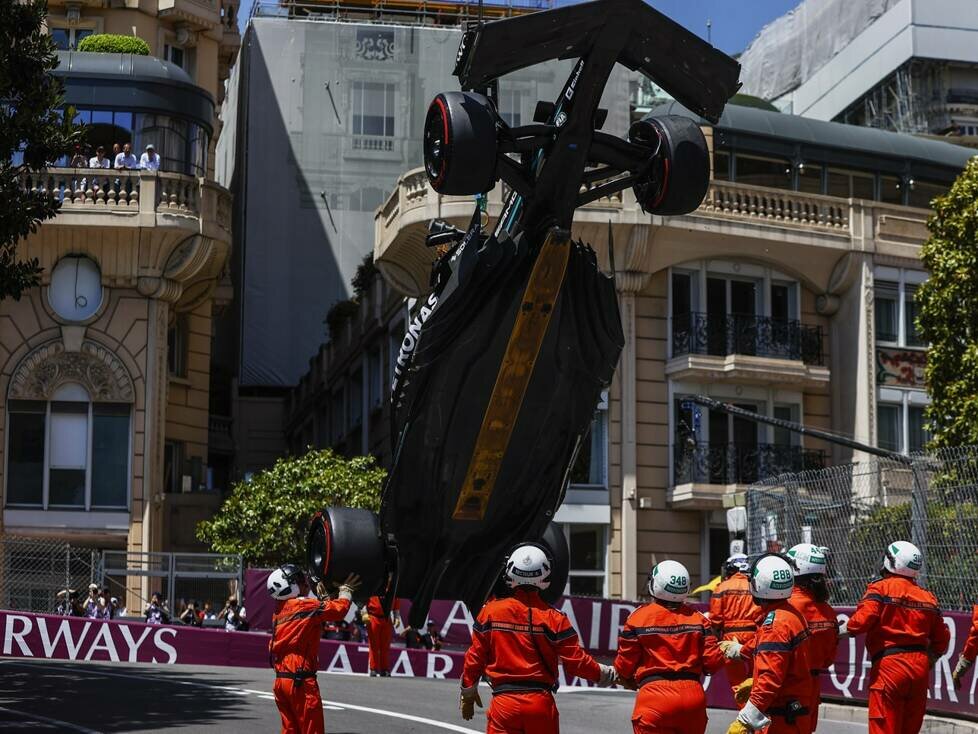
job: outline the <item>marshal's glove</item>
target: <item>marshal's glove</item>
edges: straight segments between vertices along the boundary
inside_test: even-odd
[[[955,667],[952,673],[952,680],[956,690],[960,690],[963,681],[962,679],[973,663],[973,661],[966,659],[963,654],[960,654]]]
[[[478,682],[474,686],[467,688],[462,688],[460,692],[460,709],[463,719],[467,721],[472,719],[474,715],[474,708],[477,704],[481,709],[484,705],[478,692]]]
[[[612,666],[600,664],[600,677],[597,683],[598,688],[605,688],[613,686],[618,682],[617,670]]]
[[[749,701],[753,685],[753,678],[747,678],[739,685],[734,689],[734,698],[737,703],[743,705]]]
[[[767,716],[751,703],[748,700],[744,706],[738,714],[736,721],[740,723],[746,727],[748,731],[758,731],[770,725],[771,721]]]
[[[740,654],[743,646],[736,638],[725,641],[721,641],[718,645],[726,658],[733,660],[741,658]]]
[[[847,638],[851,636],[848,630],[848,620],[839,623],[838,632],[839,639],[843,639]]]
[[[353,594],[360,586],[360,577],[356,574],[350,574],[339,588],[338,595],[340,599],[352,600]]]

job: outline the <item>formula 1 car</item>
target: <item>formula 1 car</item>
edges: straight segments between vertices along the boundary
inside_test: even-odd
[[[597,105],[615,63],[644,73],[691,110],[715,122],[738,85],[739,64],[638,0],[598,0],[478,25],[463,34],[454,71],[464,91],[439,93],[429,107],[424,130],[424,161],[430,185],[441,194],[481,195],[503,180],[511,190],[493,231],[484,233],[478,205],[466,232],[437,221],[430,226],[428,243],[445,251],[433,265],[433,289],[410,325],[397,361],[392,390],[393,467],[384,490],[380,514],[331,507],[315,517],[309,532],[309,563],[314,577],[338,581],[354,570],[365,579],[367,593],[411,598],[410,625],[421,627],[433,598],[461,598],[474,613],[493,591],[508,549],[520,542],[536,538],[550,550],[554,568],[551,601],[563,594],[568,565],[566,541],[552,519],[563,498],[571,465],[585,440],[602,389],[610,385],[624,341],[613,276],[602,273],[592,248],[570,238],[574,209],[588,202],[631,187],[645,212],[662,215],[684,215],[700,205],[709,184],[709,153],[699,125],[684,116],[648,117],[632,125],[625,140],[600,131],[606,115]],[[557,101],[538,103],[533,124],[511,128],[501,119],[492,96],[493,82],[506,73],[559,59],[577,59]]]

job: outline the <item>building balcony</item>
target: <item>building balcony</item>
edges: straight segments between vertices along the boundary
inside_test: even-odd
[[[217,0],[159,0],[159,17],[185,23],[192,30],[214,30],[221,22],[221,11]]]
[[[668,500],[675,508],[705,510],[722,508],[723,495],[743,491],[746,485],[777,475],[824,468],[827,454],[822,450],[808,449],[799,446],[756,443],[711,444],[707,443],[683,443],[673,447],[673,482],[668,491]]]
[[[777,386],[819,388],[827,387],[830,372],[823,364],[823,334],[820,326],[807,325],[795,320],[784,320],[763,316],[735,314],[713,315],[702,313],[691,313],[672,317],[672,359],[667,363],[666,372],[671,379],[711,382],[751,383],[761,381]]]
[[[226,189],[211,181],[177,173],[131,170],[52,168],[20,176],[24,190],[53,192],[61,204],[57,215],[45,223],[36,237],[29,238],[22,247],[22,257],[37,257],[46,274],[66,251],[88,253],[100,260],[104,278],[118,287],[135,287],[143,295],[191,305],[214,291],[230,250],[231,230],[231,195]],[[88,227],[92,235],[67,237],[57,232]],[[111,239],[113,258],[105,258],[101,243]]]
[[[886,245],[889,255],[917,258],[918,248],[927,237],[927,210],[893,204],[827,196],[713,180],[701,206],[689,215],[674,217],[649,216],[640,209],[630,189],[582,206],[575,214],[573,234],[601,249],[607,240],[607,228],[610,220],[619,252],[618,268],[653,272],[689,259],[715,257],[736,247],[742,257],[805,265],[799,273],[816,292],[827,291],[834,267],[843,253],[864,247],[867,237]],[[429,221],[438,217],[460,227],[466,227],[473,213],[473,202],[470,196],[441,196],[430,187],[422,167],[403,173],[388,200],[376,211],[374,260],[386,278],[400,293],[415,297],[428,293],[430,268],[436,253],[424,245]],[[488,213],[491,223],[500,215],[504,201],[505,187],[499,184],[488,196]],[[645,239],[637,225],[647,225],[656,231],[656,247],[639,246]]]

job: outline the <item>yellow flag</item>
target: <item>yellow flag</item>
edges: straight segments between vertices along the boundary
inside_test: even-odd
[[[690,592],[690,595],[694,595],[708,591],[712,593],[721,582],[721,577],[717,576],[706,584],[700,586]]]

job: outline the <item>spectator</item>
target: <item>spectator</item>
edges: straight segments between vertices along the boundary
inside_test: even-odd
[[[74,154],[70,162],[70,167],[75,168],[84,168],[88,167],[88,163],[79,145],[76,145]]]
[[[218,615],[218,618],[224,621],[226,631],[236,631],[240,629],[242,620],[240,614],[237,598],[233,596],[229,597],[224,607]]]
[[[99,589],[97,585],[93,583],[88,586],[88,597],[84,605],[84,616],[87,618],[98,618],[99,600]]]
[[[109,165],[114,165],[114,161],[121,151],[121,147],[118,143],[114,143],[113,145],[111,159],[112,163]]]
[[[141,169],[155,171],[159,170],[160,162],[159,156],[157,155],[153,144],[148,144],[145,149],[145,152],[140,156],[139,167]]]
[[[137,169],[139,166],[139,162],[132,153],[131,143],[127,142],[123,145],[122,152],[116,155],[114,165],[116,169]]]
[[[438,630],[438,623],[432,619],[427,622],[427,632],[423,636],[424,645],[427,649],[436,651],[441,650],[443,643],[442,637]]]
[[[145,621],[150,624],[165,624],[170,622],[169,613],[164,604],[159,593],[153,593],[151,600],[145,611]]]
[[[68,596],[69,602],[70,616],[81,617],[86,617],[86,610],[79,597],[79,593],[75,590],[69,590]]]
[[[183,624],[193,626],[202,626],[202,619],[198,614],[195,601],[191,600],[187,605],[186,609],[182,613],[179,618],[179,619]]]
[[[202,621],[210,621],[216,619],[216,615],[213,611],[211,601],[206,601],[200,614],[200,616]]]
[[[96,155],[90,158],[88,164],[88,168],[102,168],[104,169],[111,168],[112,164],[108,157],[105,154],[105,147],[100,145],[96,150]]]
[[[56,603],[54,611],[54,614],[61,616],[67,616],[70,614],[71,608],[68,596],[68,589],[61,589],[56,596]]]
[[[102,588],[98,598],[98,607],[96,613],[96,619],[109,620],[113,618],[113,610],[107,589]]]

